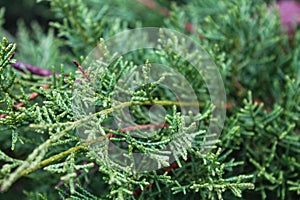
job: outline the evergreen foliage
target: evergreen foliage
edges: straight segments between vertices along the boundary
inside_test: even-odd
[[[300,195],[300,48],[300,31],[296,29],[294,35],[287,35],[282,28],[277,9],[267,5],[265,1],[217,0],[179,1],[170,5],[167,1],[136,1],[56,0],[46,1],[55,17],[46,31],[34,22],[28,29],[21,20],[15,37],[9,36],[1,27],[0,60],[0,182],[1,198],[56,199],[244,199],[297,199]],[[190,63],[172,53],[172,44],[179,48],[185,48],[174,35],[172,39],[162,35],[159,44],[163,48],[158,50],[140,50],[129,53],[114,60],[114,52],[105,52],[104,62],[82,67],[84,57],[98,44],[105,49],[105,39],[125,30],[146,26],[156,26],[174,29],[191,37],[207,51],[219,70],[224,82],[227,96],[227,115],[221,136],[217,139],[208,129],[209,120],[213,120],[214,107],[211,102],[208,90],[202,77],[198,77]],[[183,111],[178,104],[177,99],[165,88],[159,86],[165,79],[177,79],[169,73],[159,73],[156,81],[149,82],[150,74],[155,67],[155,62],[171,66],[183,75],[196,93],[200,113],[194,116]],[[161,169],[142,173],[131,170],[147,165],[147,161],[134,162],[134,153],[150,154],[152,161]],[[157,125],[151,122],[159,122],[161,118],[145,115],[150,105],[163,106],[166,110],[165,123]],[[122,124],[114,123],[114,117],[121,121],[126,118],[125,107],[131,112],[139,126],[133,127],[129,119]],[[136,81],[135,89],[125,89],[132,79],[121,79],[125,73],[132,73]],[[109,151],[112,144],[128,153]],[[4,22],[4,8],[0,8],[0,27]],[[122,101],[115,97],[128,95],[132,98]],[[194,57],[202,53],[197,51],[184,56]],[[146,131],[153,136],[149,139],[141,137]],[[184,86],[179,84],[176,88],[184,94]],[[174,158],[174,162],[168,167],[168,156]],[[89,113],[90,104],[96,109]],[[136,68],[142,66],[141,74]],[[107,66],[106,70],[102,70],[101,66]]]

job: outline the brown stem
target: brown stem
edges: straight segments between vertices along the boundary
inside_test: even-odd
[[[86,72],[85,71],[82,66],[81,66],[77,60],[73,60],[73,62],[78,68],[81,72],[87,79],[90,83],[91,80],[89,74]]]
[[[52,71],[35,66],[25,63],[18,61],[15,63],[11,63],[11,66],[16,69],[20,71],[25,72],[24,68],[30,72],[35,75],[44,76],[50,76],[52,75]]]
[[[139,130],[145,130],[155,128],[162,128],[167,127],[170,125],[166,123],[162,123],[164,124],[153,124],[139,125],[131,126],[123,128],[120,129],[120,132],[123,133],[127,132],[128,131],[133,131],[138,129]],[[111,133],[108,133],[106,136],[109,138],[114,137],[115,135]]]

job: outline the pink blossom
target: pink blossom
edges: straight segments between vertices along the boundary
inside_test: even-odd
[[[284,29],[285,28],[289,33],[293,33],[296,25],[300,25],[300,3],[292,0],[288,0],[286,1],[280,1],[275,4],[278,6],[278,7],[281,20],[281,23]]]

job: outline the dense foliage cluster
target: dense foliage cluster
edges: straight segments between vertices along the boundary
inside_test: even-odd
[[[34,21],[29,28],[19,20],[16,35],[12,36],[3,28],[5,12],[11,12],[4,7],[0,9],[0,166],[0,198],[7,199],[27,198],[32,199],[226,199],[297,199],[300,195],[300,49],[300,33],[296,23],[292,33],[287,33],[282,26],[278,10],[274,2],[259,0],[203,0],[170,2],[163,0],[100,1],[92,0],[40,0],[42,4],[48,5],[52,15],[50,25],[46,29]],[[114,60],[115,52],[105,52],[104,59],[87,67],[85,58],[98,43],[105,50],[105,40],[123,31],[147,26],[152,26],[168,28],[185,34],[202,46],[216,65],[223,79],[227,99],[225,124],[219,138],[208,127],[216,107],[211,103],[210,94],[204,80],[194,69],[191,63],[174,54],[173,47],[184,50],[184,41],[180,41],[175,36],[169,37],[161,35],[157,45],[163,48],[132,51]],[[176,80],[172,73],[158,73],[157,81],[149,82],[150,73],[155,69],[155,63],[171,66],[185,78],[197,96],[197,108],[201,111],[194,116],[180,108],[177,97],[160,84],[167,79]],[[132,168],[147,165],[147,160],[134,165],[133,156],[137,152],[151,155],[152,161],[161,169],[136,173]],[[160,116],[150,116],[146,114],[151,105],[156,109],[164,108],[165,114],[163,124]],[[128,73],[135,77],[136,88],[127,87],[132,79],[122,76]],[[183,56],[196,59],[202,52],[196,51]],[[128,153],[109,151],[113,144]],[[185,94],[185,84],[178,84],[175,88]],[[175,159],[169,167],[166,154]],[[128,112],[134,117],[134,122],[127,118]],[[142,137],[147,130],[151,137]],[[185,149],[188,142],[192,142],[189,148]],[[172,148],[163,150],[170,143]],[[130,98],[119,99],[128,94]],[[137,41],[127,41],[133,45]],[[192,137],[185,138],[186,133]],[[94,110],[90,112],[91,104]]]

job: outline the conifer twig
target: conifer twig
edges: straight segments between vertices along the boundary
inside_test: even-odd
[[[29,101],[33,100],[39,96],[40,95],[36,92],[34,92],[30,94],[28,99]],[[17,109],[24,106],[26,104],[23,102],[19,102],[21,103],[16,103],[18,104],[14,105],[14,109]],[[0,117],[0,119],[4,118],[8,116],[7,114],[1,114]],[[50,85],[46,84],[42,86],[44,89],[48,89],[50,87],[48,86]]]
[[[86,142],[80,145],[71,148],[58,154],[52,156],[44,160],[43,160],[36,164],[29,167],[24,166],[28,166],[30,161],[34,160],[34,156],[30,156],[33,154],[37,154],[38,151],[32,153],[16,171],[17,172],[14,172],[12,176],[5,181],[1,187],[1,191],[5,191],[12,184],[18,179],[35,171],[48,165],[53,162],[61,159],[69,155],[87,147],[92,144],[103,140],[106,138],[110,138],[113,136],[109,133],[105,136],[101,136],[94,140]],[[48,139],[48,140],[39,146],[38,150],[44,149],[45,147],[49,146],[51,142],[60,138],[67,132],[73,128],[74,127],[70,126],[67,128],[55,137],[55,139],[53,138]],[[167,124],[159,124],[157,125],[153,124],[150,124],[146,125],[138,125],[139,129],[142,130],[153,128],[157,128],[166,127],[169,125]],[[129,131],[135,130],[138,126],[130,126],[122,129],[119,131],[122,133]]]

